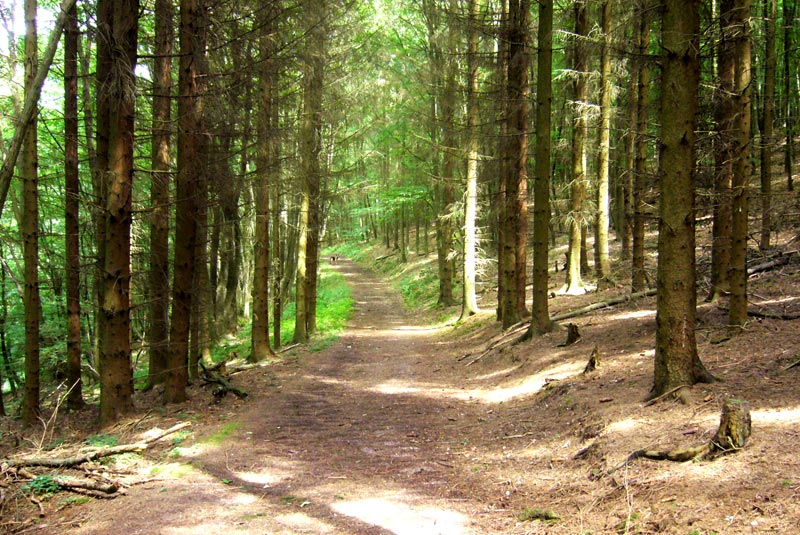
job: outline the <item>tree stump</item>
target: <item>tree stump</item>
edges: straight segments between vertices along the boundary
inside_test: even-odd
[[[741,449],[746,443],[751,433],[751,420],[749,403],[745,401],[734,399],[727,399],[723,405],[719,428],[711,441],[712,450],[709,452],[708,457],[716,457],[734,451]]]
[[[565,347],[573,344],[580,340],[581,336],[577,325],[573,323],[569,323],[567,326],[567,336],[566,340],[563,344],[559,344],[559,347]]]
[[[594,346],[591,354],[586,366],[583,371],[583,374],[586,374],[590,372],[595,370],[599,364],[600,356],[599,350],[598,346]]]

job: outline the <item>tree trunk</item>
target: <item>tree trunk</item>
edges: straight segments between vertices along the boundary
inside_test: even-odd
[[[265,9],[262,22],[264,26],[259,41],[261,67],[259,92],[258,123],[258,143],[256,165],[258,175],[255,190],[256,207],[254,253],[252,330],[250,362],[258,362],[273,354],[269,339],[269,319],[270,245],[269,237],[270,227],[270,213],[269,206],[271,187],[270,181],[273,158],[271,152],[273,145],[271,140],[272,100],[273,92],[272,88],[274,67],[271,59],[274,48],[272,44],[273,37],[271,23],[273,16],[272,10]]]
[[[649,57],[650,39],[650,10],[651,2],[647,0],[640,0],[637,4],[638,33],[637,40],[637,54],[642,62],[638,70],[637,101],[636,147],[634,166],[632,199],[633,209],[632,250],[632,272],[631,289],[632,293],[643,291],[646,286],[646,276],[644,263],[645,253],[645,229],[646,207],[644,197],[647,180],[647,152],[648,118],[650,75]]]
[[[602,4],[601,27],[603,41],[601,59],[600,132],[598,166],[598,175],[596,195],[597,209],[595,224],[595,270],[600,282],[607,281],[611,270],[609,252],[609,215],[610,209],[609,190],[611,130],[612,83],[611,78],[611,36],[612,0],[604,0]]]
[[[179,64],[178,132],[177,139],[178,149],[176,187],[176,203],[175,249],[173,262],[172,313],[170,325],[170,343],[168,372],[165,383],[164,398],[166,403],[180,403],[186,400],[186,388],[188,381],[189,340],[196,247],[196,219],[197,215],[196,192],[200,170],[199,165],[198,138],[201,134],[201,98],[197,83],[199,59],[204,52],[199,46],[201,32],[205,31],[202,12],[205,7],[202,0],[181,0],[179,40],[180,55]]]
[[[730,281],[731,289],[729,316],[729,327],[734,333],[743,328],[747,320],[747,282],[746,263],[747,259],[748,197],[748,185],[751,168],[750,156],[751,116],[750,86],[752,78],[751,71],[750,10],[751,4],[750,0],[734,0],[732,22],[734,27],[735,67],[734,85],[735,113],[733,124],[734,148],[732,192],[732,208]]]
[[[539,0],[539,18],[537,63],[536,128],[534,206],[533,279],[532,318],[529,335],[546,333],[552,330],[553,324],[549,316],[548,291],[549,264],[548,251],[549,244],[548,237],[550,218],[550,201],[549,194],[551,175],[551,141],[550,137],[552,100],[552,39],[553,3],[549,0]]]
[[[170,213],[169,196],[170,175],[172,66],[171,57],[174,39],[172,2],[168,0],[157,0],[155,6],[155,55],[154,64],[153,111],[150,200],[151,204],[150,226],[149,305],[150,322],[149,341],[149,385],[163,383],[168,366],[169,344],[169,228]]]
[[[571,149],[572,163],[572,180],[570,187],[569,244],[568,248],[565,285],[559,292],[574,295],[585,293],[585,287],[581,277],[581,236],[584,223],[583,205],[586,198],[586,155],[585,142],[587,135],[587,68],[588,58],[585,41],[588,36],[588,23],[587,4],[585,0],[574,2],[575,24],[575,34],[573,42],[573,81],[572,85],[574,101],[573,106],[574,125],[572,133],[572,145]]]
[[[81,374],[80,273],[79,211],[80,195],[78,152],[78,56],[77,52],[79,35],[77,15],[77,8],[74,4],[70,9],[65,27],[64,50],[64,83],[65,101],[64,106],[65,154],[65,245],[67,318],[66,331],[67,343],[66,372],[69,391],[66,404],[70,410],[80,410],[83,406]]]
[[[784,96],[785,132],[784,167],[787,178],[787,191],[793,191],[794,145],[794,119],[792,101],[793,92],[792,88],[793,82],[792,68],[793,39],[792,32],[794,23],[796,4],[788,0],[783,0],[782,5],[784,40],[783,68]]]
[[[38,273],[39,252],[38,247],[38,151],[37,119],[35,113],[31,118],[25,134],[21,152],[20,173],[23,183],[22,203],[23,207],[20,229],[23,246],[24,272],[24,289],[23,293],[25,336],[25,395],[22,408],[22,420],[28,427],[37,421],[40,413],[40,383],[39,366],[40,348],[39,341],[40,303]],[[34,86],[38,60],[36,16],[38,2],[34,0],[25,0],[24,4],[26,32],[25,37],[25,91],[26,97],[36,90]]]
[[[771,247],[771,202],[772,190],[771,186],[772,172],[772,152],[774,144],[774,113],[775,83],[777,59],[775,44],[775,39],[777,12],[777,0],[764,0],[765,39],[764,86],[762,117],[762,127],[760,151],[761,207],[761,230],[759,247],[763,252]]]
[[[713,209],[711,287],[708,301],[715,301],[730,292],[731,231],[732,213],[731,186],[732,182],[734,150],[733,145],[733,124],[735,113],[733,96],[734,84],[734,69],[735,65],[732,17],[733,0],[720,0],[720,35],[717,47],[717,86],[714,92],[714,108],[716,128],[714,155],[715,159],[714,204]]]
[[[101,384],[100,421],[103,426],[111,423],[132,410],[133,381],[131,364],[130,323],[130,280],[133,167],[134,136],[135,86],[134,70],[137,58],[139,0],[120,0],[113,4],[111,25],[112,47],[110,52],[111,70],[110,84],[104,88],[110,108],[108,146],[107,169],[102,176],[105,180],[104,214],[106,219],[103,259],[101,298],[102,331],[98,332]]]
[[[657,293],[656,339],[653,396],[657,396],[679,386],[687,386],[712,379],[697,355],[695,334],[696,304],[694,201],[696,115],[697,111],[700,66],[699,57],[699,5],[692,0],[666,0],[662,14],[662,82],[664,89],[661,98],[661,135],[659,166],[660,184]]]
[[[478,92],[479,88],[478,53],[479,42],[478,31],[480,5],[478,0],[469,0],[469,6],[467,66],[467,165],[464,220],[463,294],[461,316],[462,320],[479,312],[476,295],[476,252],[477,242],[476,238],[478,162],[479,136],[478,126],[479,118]]]

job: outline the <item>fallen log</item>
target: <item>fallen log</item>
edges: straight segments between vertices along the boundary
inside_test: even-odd
[[[591,312],[631,301],[638,298],[656,295],[658,289],[652,288],[647,290],[630,294],[626,294],[598,302],[592,304],[572,311],[556,315],[551,318],[552,322],[560,321],[582,315]]]
[[[799,250],[795,250],[791,251],[778,253],[778,255],[770,260],[747,268],[747,275],[751,276],[755,274],[767,271],[788,264],[792,258],[798,254]]]

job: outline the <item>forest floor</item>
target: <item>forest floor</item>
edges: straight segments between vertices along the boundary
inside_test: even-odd
[[[154,408],[110,432],[135,442],[141,432],[189,420],[193,425],[180,435],[167,437],[141,454],[121,456],[113,461],[115,472],[132,485],[119,498],[78,503],[55,496],[43,504],[45,516],[34,523],[25,522],[25,534],[339,534],[343,535],[624,534],[798,533],[800,522],[800,399],[798,356],[800,322],[756,317],[741,335],[726,339],[724,307],[714,304],[699,305],[698,345],[705,365],[723,381],[693,387],[687,404],[664,400],[649,406],[644,403],[651,385],[655,320],[653,297],[573,318],[583,338],[576,344],[559,348],[567,333],[561,331],[484,354],[486,343],[500,332],[488,311],[457,325],[430,326],[426,315],[409,313],[385,280],[344,259],[332,266],[350,281],[356,306],[350,325],[339,341],[319,352],[304,352],[233,375],[232,382],[251,394],[243,401],[229,395],[216,404],[207,389],[192,387],[192,399],[184,405]],[[731,395],[749,402],[752,409],[752,438],[742,450],[712,461],[678,463],[638,459],[609,475],[633,451],[642,448],[666,449],[706,442],[717,428],[722,401]],[[800,310],[799,264],[791,264],[751,279],[751,300],[763,303],[760,309],[783,313]],[[551,299],[551,313],[555,314],[597,301],[599,294]],[[583,375],[582,371],[595,345],[601,353],[599,369]],[[16,509],[6,500],[2,524],[11,530]]]

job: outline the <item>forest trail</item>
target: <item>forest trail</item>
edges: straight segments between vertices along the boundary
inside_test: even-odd
[[[323,351],[302,354],[279,364],[248,371],[246,388],[251,396],[220,411],[220,424],[208,427],[208,437],[198,436],[195,445],[184,448],[172,469],[162,468],[152,473],[177,475],[130,488],[126,497],[76,508],[78,516],[70,520],[71,533],[111,533],[208,534],[227,530],[240,534],[348,534],[445,535],[509,533],[517,523],[510,511],[494,508],[471,491],[480,482],[470,452],[475,448],[458,433],[486,416],[487,408],[453,386],[451,377],[437,382],[437,373],[445,368],[454,369],[455,357],[452,346],[436,329],[417,325],[388,284],[344,258],[333,266],[349,280],[356,303],[354,315],[341,339]],[[203,411],[203,420],[213,419]]]

